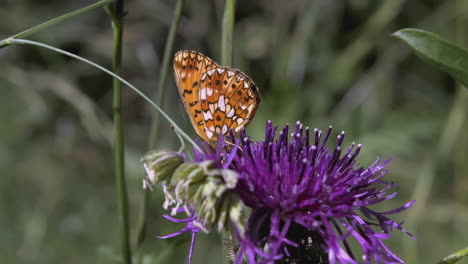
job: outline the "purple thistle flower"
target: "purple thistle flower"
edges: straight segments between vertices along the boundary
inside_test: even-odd
[[[298,263],[404,263],[386,247],[383,241],[391,237],[392,230],[397,229],[414,237],[394,221],[386,216],[403,211],[415,202],[414,200],[396,209],[385,212],[374,211],[368,207],[395,197],[398,193],[387,193],[394,184],[380,179],[388,170],[384,167],[391,161],[378,159],[367,168],[356,165],[355,159],[362,147],[353,143],[342,155],[342,145],[344,138],[344,131],[338,136],[336,146],[332,150],[325,146],[331,132],[331,127],[324,133],[316,129],[313,134],[298,121],[289,141],[289,125],[284,128],[275,140],[277,126],[273,127],[270,121],[266,124],[265,141],[251,142],[243,130],[241,134],[241,145],[237,144],[231,149],[225,140],[220,140],[216,151],[204,153],[195,152],[196,161],[214,160],[218,168],[228,168],[238,173],[238,183],[234,191],[252,211],[245,234],[238,233],[240,247],[236,263],[241,263],[245,254],[250,263],[281,263],[284,259]],[[355,255],[350,249],[353,242],[360,245],[362,257]],[[309,143],[309,136],[313,136],[313,144]],[[235,141],[231,133],[231,142]]]

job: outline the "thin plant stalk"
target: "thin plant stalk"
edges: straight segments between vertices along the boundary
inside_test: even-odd
[[[113,91],[114,95],[113,100],[114,124],[115,141],[114,145],[115,157],[115,173],[117,185],[117,195],[120,218],[121,231],[121,249],[124,263],[128,264],[132,264],[132,255],[130,245],[130,239],[128,208],[128,199],[124,167],[124,144],[122,118],[121,87],[119,80],[113,78]],[[113,6],[114,7],[108,9],[112,19],[114,41],[113,54],[113,72],[117,75],[121,75],[122,69],[122,48],[123,30],[124,8],[124,0],[117,0]]]
[[[221,64],[227,66],[232,66],[232,47],[234,27],[235,17],[235,12],[236,0],[226,0],[225,5],[223,18],[221,42]]]
[[[182,12],[185,0],[178,0],[176,4],[174,15],[170,28],[166,42],[160,73],[160,77],[158,85],[158,95],[156,99],[158,105],[162,108],[164,108],[164,101],[166,88],[166,84],[169,68],[172,61],[173,52],[175,36]],[[150,133],[149,144],[149,148],[155,148],[157,136],[159,131],[160,121],[161,114],[155,113],[152,120]]]
[[[227,66],[232,66],[233,51],[232,46],[234,29],[236,0],[226,0],[224,9],[222,29],[221,38],[221,64]],[[229,245],[233,244],[232,241],[232,236],[227,232],[223,232],[222,237],[224,241],[222,244],[222,251],[224,256],[229,256],[230,252]],[[231,263],[227,257],[224,263]]]
[[[95,3],[85,7],[66,14],[55,18],[21,32],[1,41],[0,42],[0,48],[10,45],[10,42],[6,41],[12,38],[16,39],[25,38],[29,36],[34,33],[41,31],[61,22],[76,16],[108,4],[115,1],[113,0],[102,0]]]
[[[158,95],[156,99],[158,105],[162,108],[164,108],[166,84],[169,67],[172,60],[175,36],[182,12],[185,0],[178,0],[176,4],[174,15],[169,31],[164,52],[164,53],[158,86]],[[149,207],[150,190],[144,188],[144,191],[139,219],[139,223],[137,231],[136,245],[137,249],[145,239],[146,222],[146,218]],[[148,145],[149,149],[155,149],[161,122],[161,114],[156,112],[155,112],[152,119]]]

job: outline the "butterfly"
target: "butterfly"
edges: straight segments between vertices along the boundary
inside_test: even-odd
[[[240,71],[234,68],[219,65],[208,57],[198,52],[185,50],[175,53],[173,64],[177,86],[181,98],[190,117],[191,122],[198,135],[206,142],[212,146],[216,146],[220,135],[226,135],[230,129],[235,135],[239,134],[241,130],[247,126],[254,116],[260,101],[258,90],[253,81],[246,75]]]

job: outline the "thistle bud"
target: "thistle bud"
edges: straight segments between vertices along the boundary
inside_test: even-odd
[[[179,153],[173,151],[159,150],[154,150],[145,155],[141,160],[143,162],[145,170],[146,170],[147,176],[143,181],[143,188],[150,188],[155,184],[162,183],[167,179],[171,177],[174,172],[184,161],[184,157]]]
[[[206,232],[215,229],[222,230],[231,223],[237,224],[242,231],[245,224],[241,210],[242,206],[240,199],[231,191],[236,187],[238,180],[238,176],[235,171],[228,169],[218,169],[213,161],[208,160],[201,162],[185,162],[176,168],[171,179],[166,181],[165,189],[166,199],[165,204],[170,205],[189,205],[194,208],[197,215],[197,219],[204,224],[200,228]]]

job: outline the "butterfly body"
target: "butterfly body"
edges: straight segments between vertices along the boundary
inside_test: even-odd
[[[187,111],[190,117],[191,122],[197,133],[200,137],[212,146],[216,145],[220,135],[225,135],[231,129],[236,136],[245,127],[249,124],[257,109],[260,99],[257,88],[251,79],[239,70],[229,67],[224,67],[219,65],[203,54],[193,51],[178,51],[174,58],[174,71],[179,93]]]

